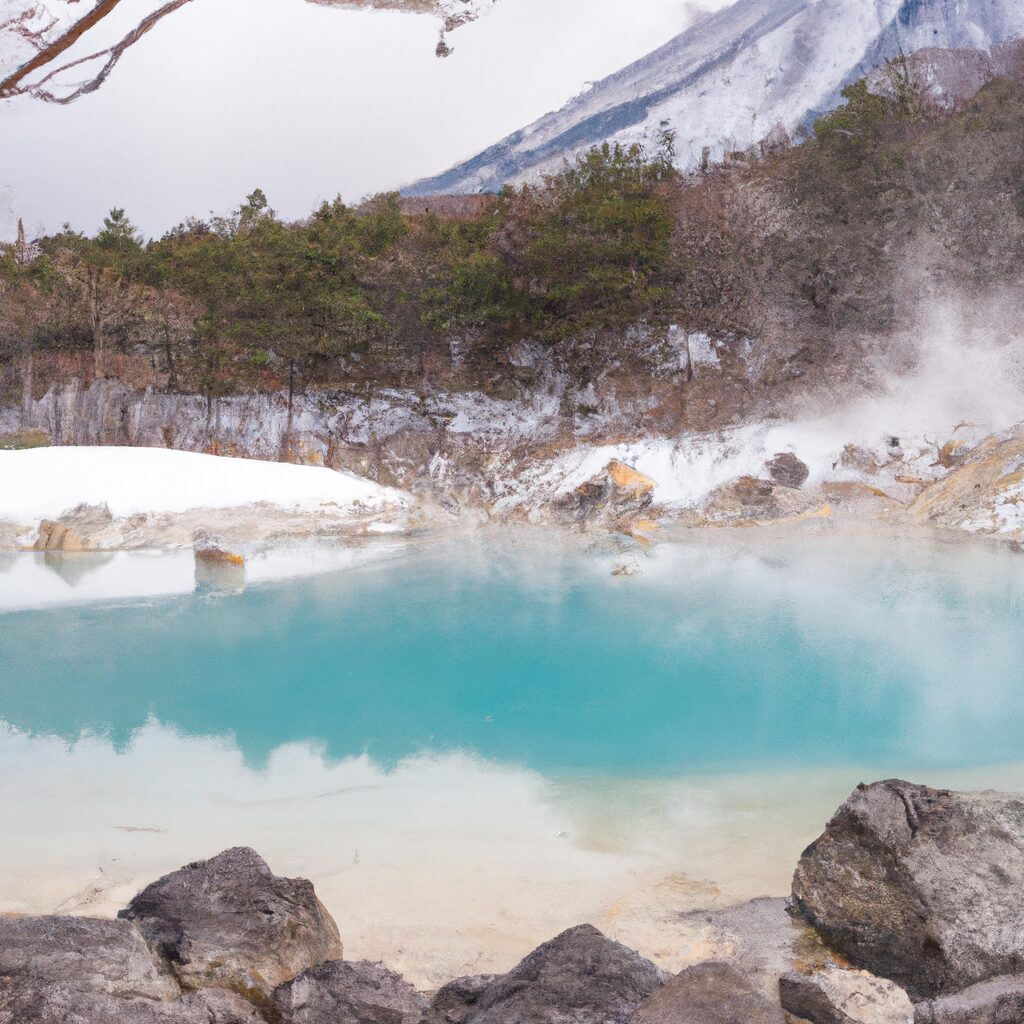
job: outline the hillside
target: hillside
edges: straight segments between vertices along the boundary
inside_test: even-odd
[[[450,170],[404,188],[408,194],[497,191],[505,182],[526,180],[558,168],[562,160],[605,140],[652,143],[663,129],[674,132],[677,166],[689,170],[732,151],[743,151],[773,133],[795,136],[819,114],[836,106],[843,87],[890,59],[928,47],[986,49],[1024,35],[1024,7],[1015,0],[828,0],[741,0],[733,5],[702,20],[653,53],[600,82],[566,105]]]

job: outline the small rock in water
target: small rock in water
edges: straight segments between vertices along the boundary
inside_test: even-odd
[[[859,970],[832,969],[808,974],[792,972],[780,977],[779,988],[782,1007],[789,1013],[814,1024],[914,1024],[914,1010],[908,995],[894,983]]]
[[[641,575],[642,571],[638,565],[632,561],[628,563],[619,563],[614,566],[612,570],[612,575],[616,577],[629,577]]]

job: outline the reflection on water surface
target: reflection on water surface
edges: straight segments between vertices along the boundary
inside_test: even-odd
[[[389,548],[392,558],[224,597],[189,593],[186,577],[142,603],[88,603],[0,616],[0,795],[8,821],[0,861],[0,909],[116,909],[139,883],[177,864],[240,842],[256,845],[279,871],[311,875],[339,920],[351,955],[380,957],[424,980],[502,965],[563,926],[586,918],[664,958],[673,947],[671,910],[785,889],[797,854],[857,780],[900,774],[939,784],[1013,786],[1021,771],[1000,766],[1024,761],[1024,710],[1019,665],[1024,663],[1024,558],[982,547],[904,538],[729,536],[656,546],[640,558],[643,576],[612,577],[617,553],[526,533]],[[70,590],[89,584],[81,564],[49,567]],[[187,563],[170,556],[142,559],[173,583]],[[0,574],[0,607],[19,575],[24,564],[8,560]],[[118,569],[118,560],[96,565],[94,579]]]

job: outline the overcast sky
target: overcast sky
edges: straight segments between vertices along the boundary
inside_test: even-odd
[[[26,98],[0,103],[0,206],[4,191],[30,231],[53,230],[66,220],[81,229],[94,230],[110,206],[123,206],[148,235],[159,234],[186,216],[228,211],[258,185],[283,217],[302,217],[320,200],[340,193],[348,202],[440,171],[569,100],[589,80],[599,79],[655,48],[687,26],[695,9],[723,6],[721,0],[501,0],[488,16],[449,35],[456,52],[446,61],[433,56],[440,25],[427,15],[337,10],[293,0],[196,0],[169,17],[125,55],[105,86],[64,108]],[[133,0],[126,0],[120,18],[130,20]]]

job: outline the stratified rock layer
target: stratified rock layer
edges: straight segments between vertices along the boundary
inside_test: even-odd
[[[892,780],[859,787],[835,814],[821,837],[802,855],[793,880],[794,906],[834,948],[856,965],[896,981],[918,999],[951,993],[997,975],[1024,971],[1024,806],[1019,799],[992,793],[957,793]]]
[[[259,855],[249,848],[233,848],[207,861],[195,862],[155,882],[134,898],[120,916],[135,922],[149,943],[168,961],[184,989],[216,987],[266,994],[311,967],[342,956],[342,946],[336,925],[315,894],[311,881],[276,877]]]

